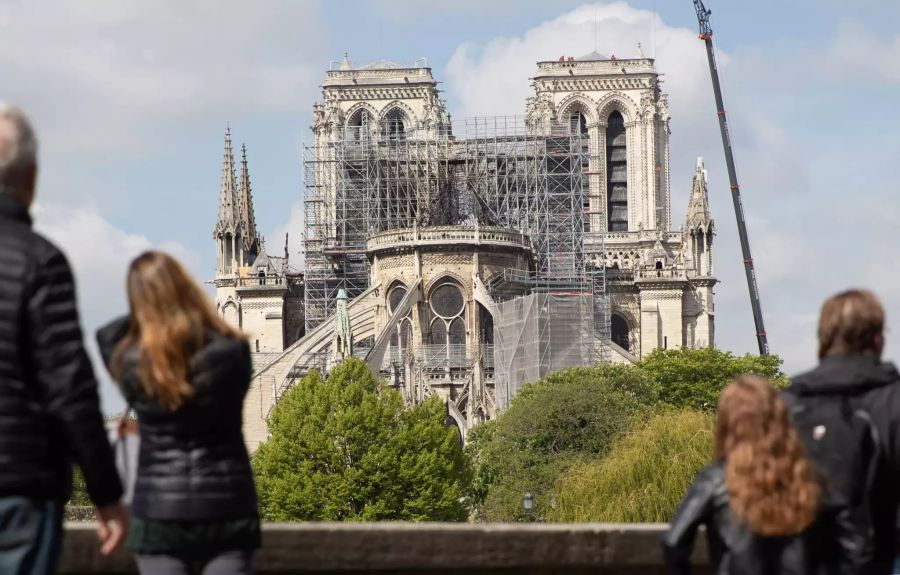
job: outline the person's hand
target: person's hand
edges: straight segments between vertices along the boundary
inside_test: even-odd
[[[101,544],[101,553],[105,556],[110,554],[120,547],[124,540],[127,534],[129,525],[129,516],[128,512],[120,502],[115,504],[97,508],[98,522],[98,538]]]

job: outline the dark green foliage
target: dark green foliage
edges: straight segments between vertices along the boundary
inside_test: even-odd
[[[438,398],[432,398],[421,405],[407,409],[398,391],[380,385],[370,373],[365,363],[353,357],[336,367],[325,382],[316,372],[297,382],[276,405],[270,419],[271,438],[254,453],[253,461],[263,518],[280,521],[325,520],[410,520],[463,521],[468,514],[463,498],[470,490],[470,472],[455,429],[445,424],[445,407]]]
[[[586,457],[596,457],[605,453],[612,438],[626,430],[631,417],[646,411],[646,397],[653,394],[653,389],[636,370],[619,366],[602,366],[593,369],[577,368],[553,373],[545,380],[525,386],[513,400],[509,409],[498,419],[478,427],[470,434],[468,449],[476,469],[473,494],[479,519],[491,521],[519,521],[542,517],[548,508],[553,485],[560,473],[573,462]],[[528,516],[523,509],[522,500],[527,491],[535,497],[535,509]]]
[[[553,496],[555,483],[568,469],[603,461],[613,441],[625,441],[635,421],[634,430],[639,431],[655,413],[672,417],[672,410],[694,409],[711,413],[716,409],[720,392],[735,377],[748,372],[769,378],[779,387],[786,385],[787,379],[779,370],[781,360],[775,356],[764,357],[748,355],[739,357],[714,349],[655,350],[633,366],[603,365],[588,369],[572,369],[551,373],[546,380],[530,384],[521,389],[508,410],[497,419],[470,432],[468,449],[475,467],[473,494],[478,519],[495,521],[521,521],[544,517],[564,492]],[[647,508],[668,512],[674,492],[699,463],[694,457],[675,481],[659,489],[666,497],[658,503],[648,494]],[[652,434],[638,437],[647,450],[665,459],[669,438],[660,438],[661,444],[651,449]],[[535,509],[528,517],[523,510],[522,499],[527,491],[535,496]],[[660,474],[668,473],[666,463],[655,463]],[[584,475],[586,482],[600,475]],[[626,455],[638,453],[633,447]],[[604,477],[612,477],[606,470]]]
[[[655,350],[634,365],[654,383],[660,401],[676,407],[713,411],[717,408],[719,394],[730,381],[744,373],[753,373],[769,379],[778,387],[786,387],[787,379],[780,371],[781,359],[774,355],[766,356],[747,355],[735,356],[729,352],[710,348],[698,349],[659,349]]]

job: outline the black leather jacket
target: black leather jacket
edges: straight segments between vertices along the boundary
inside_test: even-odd
[[[138,350],[126,350],[119,384],[127,400],[137,413],[140,433],[140,448],[137,478],[131,511],[136,517],[161,520],[198,521],[216,521],[257,516],[257,499],[248,455],[242,436],[242,407],[251,376],[250,350],[246,342],[210,332],[205,345],[192,357],[189,368],[189,380],[195,392],[179,409],[171,411],[146,395],[138,379],[137,366]],[[129,319],[123,318],[101,329],[97,336],[101,351],[108,365],[118,343],[127,332]]]
[[[798,396],[814,394],[832,394],[858,398],[870,415],[878,435],[882,451],[880,463],[870,495],[870,509],[873,526],[873,557],[865,572],[877,575],[886,575],[893,572],[893,564],[900,548],[898,541],[900,532],[897,528],[898,514],[900,507],[900,374],[892,363],[883,362],[875,356],[848,353],[828,356],[813,370],[794,377],[788,392]]]
[[[724,480],[724,463],[717,463],[706,468],[699,473],[682,503],[662,541],[668,572],[674,574],[690,574],[690,558],[698,528],[705,524],[710,558],[714,573],[721,575],[798,575],[848,573],[839,564],[835,543],[829,534],[828,521],[822,518],[801,535],[785,537],[764,537],[755,535],[746,524],[735,519],[730,512],[729,499]]]
[[[33,231],[27,209],[6,193],[0,192],[0,496],[21,495],[66,501],[71,488],[72,459],[82,467],[89,496],[95,504],[101,506],[117,502],[122,492],[100,410],[96,379],[84,347],[77,309],[73,275],[65,256],[51,243]]]

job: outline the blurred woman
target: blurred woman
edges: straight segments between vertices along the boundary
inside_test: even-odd
[[[689,562],[697,529],[701,525],[706,525],[710,559],[716,574],[808,574],[840,572],[834,542],[819,516],[821,488],[790,419],[789,413],[779,393],[764,379],[746,374],[732,383],[721,393],[715,435],[716,462],[699,473],[662,540],[669,573],[690,574]]]
[[[242,437],[242,406],[251,375],[249,346],[242,336],[218,317],[207,295],[174,258],[153,250],[138,257],[131,264],[127,278],[127,292],[131,314],[98,331],[98,339],[104,359],[138,417],[140,452],[132,509],[133,525],[125,545],[136,554],[139,568],[142,574],[238,574],[251,573],[254,550],[261,544],[256,495],[248,455]]]

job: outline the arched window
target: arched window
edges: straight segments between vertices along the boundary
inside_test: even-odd
[[[369,114],[366,110],[360,109],[355,112],[349,119],[347,122],[347,138],[353,140],[359,141],[367,138],[369,134]]]
[[[382,123],[382,133],[385,138],[395,140],[401,140],[406,138],[406,119],[405,114],[399,109],[395,108],[387,113]]]
[[[630,351],[629,336],[629,327],[627,322],[620,314],[613,313],[610,318],[611,336],[612,341],[627,351]]]
[[[389,313],[393,313],[401,303],[407,292],[407,290],[405,286],[401,284],[397,284],[389,292],[387,300]]]
[[[569,115],[569,133],[573,135],[578,134],[584,136],[588,133],[586,116],[578,109],[574,109]]]
[[[627,155],[626,132],[624,125],[624,120],[620,112],[614,110],[608,119],[606,133],[607,155],[607,193],[608,231],[628,231],[628,201],[627,178]]]
[[[429,295],[429,305],[433,318],[430,325],[430,343],[435,346],[444,346],[446,349],[434,349],[432,356],[436,359],[446,360],[451,365],[465,360],[467,345],[467,338],[465,322],[465,300],[463,292],[457,284],[449,282],[445,282],[432,289]]]
[[[228,302],[223,309],[223,318],[225,322],[234,327],[240,328],[240,320],[237,306],[232,302]]]
[[[390,339],[390,347],[389,356],[392,363],[402,364],[405,360],[411,335],[412,327],[410,320],[411,310],[402,321],[398,322],[395,330]],[[391,315],[397,310],[407,293],[407,288],[403,284],[397,283],[389,291],[387,297],[387,305],[388,311]]]
[[[589,171],[590,155],[590,140],[588,136],[587,120],[581,109],[574,108],[569,115],[569,133],[572,135],[579,135],[581,138],[581,171],[585,172]],[[590,179],[587,177],[582,177],[582,207],[585,212],[590,212]],[[584,217],[584,232],[590,232],[590,217]]]
[[[704,264],[705,246],[705,237],[702,228],[695,231],[695,251],[694,255],[695,261],[695,268],[698,275],[702,275],[706,272]]]
[[[494,342],[494,322],[493,317],[484,306],[478,304],[478,308],[480,317],[481,335],[481,342],[487,345],[492,345]]]

